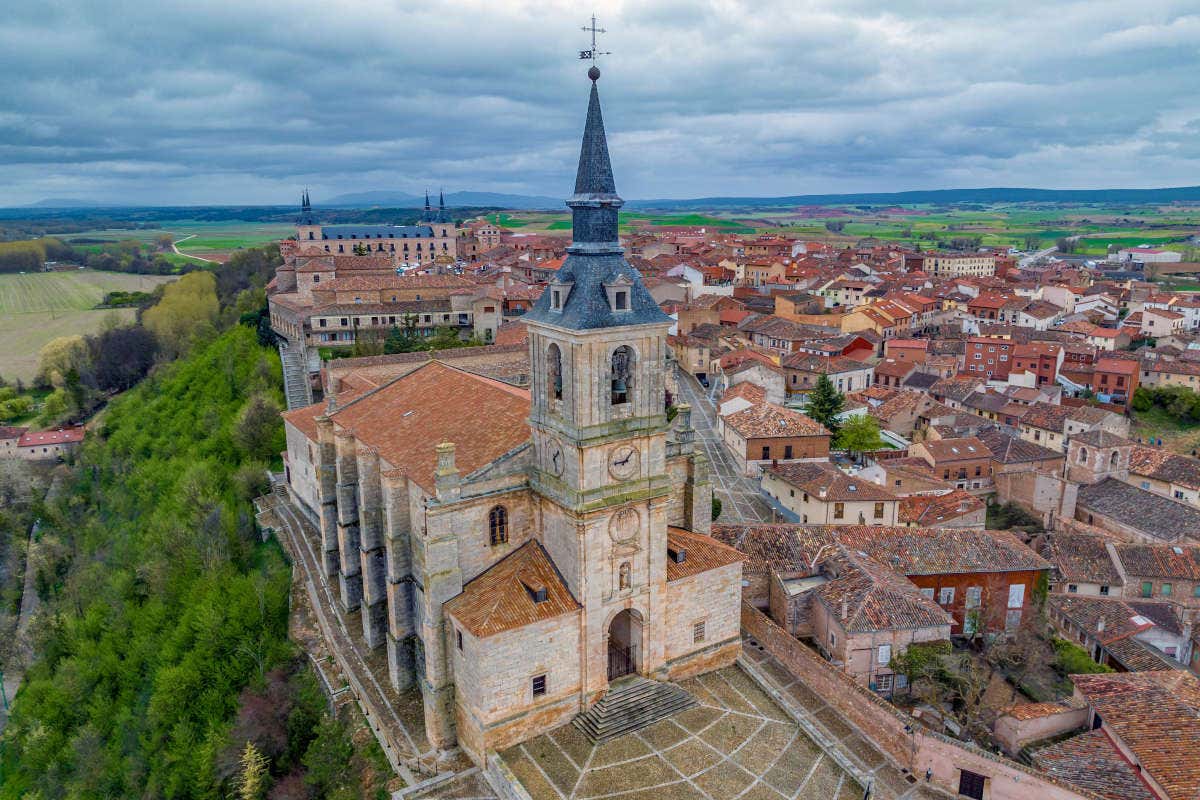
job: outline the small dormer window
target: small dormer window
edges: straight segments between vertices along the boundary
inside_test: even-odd
[[[668,546],[668,558],[674,563],[680,564],[686,562],[686,549],[681,547],[679,548]]]
[[[615,292],[614,307],[616,311],[623,311],[628,310],[628,292],[623,290]]]
[[[552,295],[552,310],[561,310],[561,294],[560,290],[553,290]]]

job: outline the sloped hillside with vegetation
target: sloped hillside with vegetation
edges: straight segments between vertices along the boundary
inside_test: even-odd
[[[157,365],[144,380],[111,401],[73,466],[59,501],[43,509],[37,584],[46,606],[36,625],[35,653],[2,740],[0,799],[49,800],[60,798],[354,798],[375,795],[375,786],[364,789],[351,760],[371,757],[370,746],[354,748],[347,721],[332,716],[310,670],[287,636],[290,568],[278,544],[259,540],[250,500],[267,488],[265,471],[283,446],[281,377],[278,354],[259,340],[257,312],[238,322],[232,291],[221,297],[222,315],[231,320],[158,347],[176,346],[178,359]],[[262,293],[249,287],[236,295],[241,303]]]

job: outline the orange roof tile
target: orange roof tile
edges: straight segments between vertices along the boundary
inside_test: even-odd
[[[669,526],[667,535],[668,548],[685,552],[685,559],[680,564],[668,557],[667,562],[667,581],[671,582],[743,561],[745,557],[741,552],[708,536]]]
[[[332,414],[336,427],[351,431],[362,444],[375,448],[383,460],[426,489],[432,489],[436,458],[435,447],[442,442],[456,443],[456,465],[461,474],[467,475],[527,441],[530,436],[527,420],[530,403],[528,391],[435,361],[431,362],[341,407]]]
[[[447,602],[444,607],[446,612],[475,637],[483,638],[570,613],[578,612],[581,607],[568,589],[549,556],[539,542],[535,540],[526,543],[465,584],[462,592]],[[545,599],[541,602],[535,602],[534,591],[545,589]]]

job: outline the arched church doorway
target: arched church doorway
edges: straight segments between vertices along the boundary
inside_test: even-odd
[[[642,634],[642,619],[640,613],[632,609],[625,609],[618,613],[610,623],[608,634],[608,680],[612,681],[622,676],[638,672]]]

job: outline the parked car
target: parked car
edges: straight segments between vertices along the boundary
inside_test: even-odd
[[[709,388],[710,384],[706,376],[699,376],[697,379],[700,384],[705,388]]]

